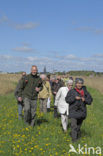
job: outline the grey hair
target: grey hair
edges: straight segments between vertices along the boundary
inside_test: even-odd
[[[40,78],[45,78],[45,80],[47,76],[44,74],[42,74],[41,73]]]
[[[71,79],[67,81],[66,84],[67,86],[69,84],[73,84],[73,79],[72,81]]]
[[[76,78],[75,81],[75,83],[79,83],[83,84],[84,82],[85,81],[81,78]]]

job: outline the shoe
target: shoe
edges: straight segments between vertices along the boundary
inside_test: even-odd
[[[18,120],[21,120],[22,119],[22,115],[19,115],[18,118]]]
[[[73,144],[74,143],[77,142],[77,139],[72,139]]]
[[[77,142],[79,139],[78,138],[74,139],[72,137],[72,142]]]
[[[47,108],[47,112],[50,112],[50,108]]]
[[[64,133],[67,133],[67,130],[64,130]]]
[[[34,127],[35,123],[35,119],[33,119],[30,124],[31,127]]]
[[[81,139],[79,138],[75,138],[77,139],[72,139],[72,142],[76,142]]]
[[[81,138],[81,131],[79,131],[78,134],[78,139]]]

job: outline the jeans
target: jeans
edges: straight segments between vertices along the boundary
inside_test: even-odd
[[[22,111],[23,107],[22,103],[18,102],[18,118],[21,119],[22,115]]]

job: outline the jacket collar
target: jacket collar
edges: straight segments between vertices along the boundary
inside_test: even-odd
[[[36,75],[32,75],[32,73],[30,73],[31,76],[35,78],[36,76],[37,78],[37,73]]]

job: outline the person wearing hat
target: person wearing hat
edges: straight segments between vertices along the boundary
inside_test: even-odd
[[[75,81],[75,88],[69,91],[65,99],[66,101],[69,105],[69,117],[71,121],[71,134],[72,140],[73,142],[77,141],[80,137],[81,136],[81,132],[80,129],[84,119],[86,119],[87,114],[87,110],[86,105],[91,105],[91,104],[93,100],[90,94],[87,90],[85,86],[83,86],[84,82],[85,81],[81,78],[76,78]]]
[[[67,83],[67,86],[65,87],[61,87],[57,93],[55,99],[55,104],[54,104],[57,108],[58,111],[61,115],[61,121],[64,132],[67,132],[68,120],[69,110],[69,106],[67,102],[66,104],[65,98],[69,90],[70,91],[72,89],[73,85],[73,80],[69,80]]]

